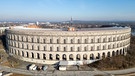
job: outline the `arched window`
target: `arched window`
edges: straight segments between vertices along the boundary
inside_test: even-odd
[[[119,55],[119,50],[117,50],[116,53],[116,55]]]
[[[78,55],[77,53],[76,58],[78,60],[82,59],[79,57],[81,57],[79,53]]]
[[[83,57],[84,60],[87,60],[87,54],[84,54]]]
[[[102,55],[102,58],[105,58],[105,53],[103,51]]]
[[[59,54],[56,54],[56,60],[60,60],[60,58]]]
[[[28,51],[27,53],[26,51],[27,57],[29,57]]]
[[[34,58],[34,53],[32,51],[31,55],[32,53],[32,58]]]
[[[46,59],[46,55],[44,54],[43,54],[43,59],[47,60]]]
[[[123,47],[123,55],[125,55],[125,51]]]
[[[120,55],[122,55],[122,49],[120,49]]]
[[[113,56],[115,56],[115,52],[113,50],[112,55]]]
[[[100,59],[100,54],[98,52],[98,57],[97,55],[96,59]]]
[[[107,55],[107,57],[110,57],[110,52],[108,52]]]
[[[49,59],[52,60],[53,60],[53,55],[51,54],[49,54]]]
[[[66,54],[63,54],[62,56],[63,60],[66,60]]]
[[[92,54],[90,54],[90,60],[94,60],[94,55]]]
[[[24,58],[24,52],[22,50],[22,55]]]
[[[70,60],[73,60],[73,54],[70,54],[69,57]]]

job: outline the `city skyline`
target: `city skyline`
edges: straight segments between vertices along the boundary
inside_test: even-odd
[[[1,0],[0,3],[0,10],[1,8],[0,17],[0,21],[37,21],[61,21],[70,20],[71,17],[75,20],[96,21],[94,20],[103,21],[113,21],[111,20],[118,21],[135,21],[135,9],[134,11],[135,4],[134,6],[135,1],[133,0]]]

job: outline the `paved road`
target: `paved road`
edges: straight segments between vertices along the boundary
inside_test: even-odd
[[[95,71],[64,71],[52,70],[48,71],[50,70],[44,71],[31,71],[23,69],[17,69],[4,66],[1,66],[0,64],[0,70],[1,70],[9,72],[17,73],[22,74],[36,76],[93,76],[99,74],[100,75],[109,76],[113,76],[113,74],[125,74],[135,72],[135,68],[133,68],[122,70],[107,71],[100,71],[95,69]]]

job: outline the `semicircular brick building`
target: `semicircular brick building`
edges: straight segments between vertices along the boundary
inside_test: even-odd
[[[67,61],[68,63],[68,65],[75,65],[77,61],[80,65],[81,64],[87,63],[86,64],[90,63],[94,60],[101,59],[106,57],[110,57],[118,55],[126,55],[128,50],[130,46],[130,40],[131,28],[129,27],[111,27],[109,28],[94,28],[78,29],[68,30],[70,31],[59,29],[53,29],[29,28],[18,28],[6,29],[6,34],[7,46],[8,52],[17,58],[22,60],[25,61],[37,63],[48,64],[53,64],[57,63],[61,61]]]

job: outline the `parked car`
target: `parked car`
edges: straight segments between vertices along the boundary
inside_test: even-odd
[[[31,64],[29,67],[29,70],[36,70],[37,66],[35,64]]]
[[[35,66],[31,69],[34,70],[38,69],[37,68],[37,66]]]
[[[59,66],[59,70],[63,71],[66,70],[66,66]]]
[[[47,65],[43,65],[45,66],[42,66],[42,70],[44,71],[47,70],[48,66]]]
[[[42,66],[37,66],[37,70],[39,71],[42,70]]]

